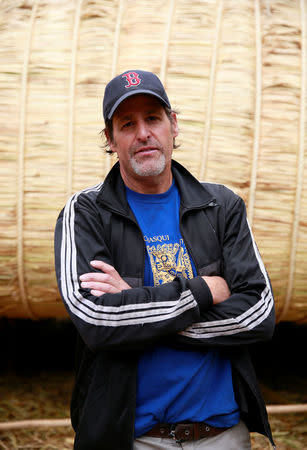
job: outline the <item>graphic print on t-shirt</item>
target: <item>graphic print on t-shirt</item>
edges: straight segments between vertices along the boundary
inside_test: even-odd
[[[135,421],[135,437],[141,436],[158,423],[197,422],[205,421],[215,427],[229,427],[235,425],[239,420],[238,406],[235,401],[232,384],[230,361],[225,358],[221,358],[217,350],[199,351],[191,349],[183,350],[169,346],[167,337],[164,341],[144,350],[140,357],[138,364]],[[180,208],[180,195],[177,187],[174,182],[167,192],[160,194],[143,194],[132,191],[126,188],[127,200],[132,210],[144,240],[146,250],[144,254],[144,286],[156,286],[173,281],[176,275],[190,279],[198,275],[193,259],[189,254],[181,233],[179,216]]]
[[[178,274],[190,280],[193,276],[193,271],[188,252],[182,239],[180,241],[175,243],[151,244],[153,245],[147,244],[146,246],[150,261],[151,269],[152,269],[154,285],[164,284],[173,280]],[[152,238],[144,236],[144,240],[154,242],[159,241],[159,235]],[[169,235],[165,235],[164,239]]]

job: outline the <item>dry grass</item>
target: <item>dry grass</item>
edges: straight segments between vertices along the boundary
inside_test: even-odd
[[[32,450],[36,449],[43,450],[69,450],[73,448],[73,431],[66,428],[58,429],[38,430],[34,430],[29,429],[25,430],[1,432],[0,449],[9,450],[19,450],[28,449]]]
[[[8,375],[0,378],[0,420],[3,421],[43,418],[65,418],[69,416],[69,403],[73,380],[71,373],[56,373],[31,376],[30,375],[24,376]],[[0,437],[0,449],[39,449],[43,450],[60,449],[58,450],[71,449],[73,445],[73,433],[72,429],[64,427],[60,428],[40,429],[9,430],[1,432]]]
[[[0,421],[46,418],[64,418],[69,416],[69,404],[73,378],[70,372],[26,376],[6,375],[0,377]],[[72,429],[66,427],[60,428],[40,429],[9,430],[0,434],[0,449],[9,450],[35,449],[46,450],[64,450],[73,448],[73,440],[74,434]],[[274,437],[278,450],[307,449],[307,414],[287,414],[271,416],[270,418]],[[264,392],[267,400],[283,398],[285,403],[291,403],[305,400],[306,394],[306,384],[304,380],[295,378],[296,395],[293,388],[288,391],[284,389],[277,393],[264,386]],[[270,448],[268,441],[262,436],[252,433],[252,450],[262,450]]]
[[[270,416],[270,421],[277,450],[290,450],[294,449],[307,450],[307,414],[286,414],[282,415]],[[271,448],[266,439],[260,435],[252,433],[252,450],[262,450]]]

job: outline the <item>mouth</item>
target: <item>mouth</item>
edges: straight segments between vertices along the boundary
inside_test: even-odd
[[[155,147],[151,146],[144,146],[139,148],[135,151],[134,155],[141,155],[139,156],[146,155],[151,155],[158,151],[159,151],[159,149]]]

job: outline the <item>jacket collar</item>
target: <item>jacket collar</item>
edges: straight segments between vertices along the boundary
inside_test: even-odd
[[[203,184],[198,181],[187,169],[173,159],[172,164],[172,172],[179,190],[181,199],[181,204],[184,209],[196,209],[201,208],[206,206],[215,200],[210,192],[206,188]]]
[[[206,187],[199,182],[191,173],[180,164],[174,160],[172,160],[172,172],[180,193],[181,199],[181,205],[185,210],[202,208],[214,200],[211,194],[207,191]],[[118,161],[109,172],[97,197],[97,203],[110,210],[126,216],[131,216],[131,212],[126,199],[125,188],[124,183],[120,174],[119,165]]]

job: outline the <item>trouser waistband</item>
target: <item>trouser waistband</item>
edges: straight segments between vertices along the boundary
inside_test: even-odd
[[[171,438],[176,440],[176,442],[195,441],[206,437],[210,437],[215,436],[227,430],[229,428],[221,427],[214,427],[203,422],[196,422],[194,423],[163,424],[157,424],[150,430],[144,435],[146,436],[164,438]]]

